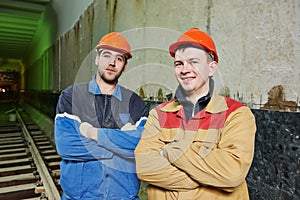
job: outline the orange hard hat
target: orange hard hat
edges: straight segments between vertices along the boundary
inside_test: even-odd
[[[112,32],[103,36],[96,47],[97,51],[99,49],[107,49],[125,54],[125,55],[127,58],[128,59],[132,58],[132,56],[130,52],[130,45],[128,41],[122,34],[116,32]]]
[[[206,33],[202,31],[197,28],[190,28],[189,30],[181,35],[176,42],[170,45],[169,48],[170,55],[173,57],[175,56],[175,52],[181,44],[191,44],[192,46],[196,46],[204,48],[208,52],[213,54],[214,58],[215,61],[218,62],[218,57],[215,45],[211,37]]]

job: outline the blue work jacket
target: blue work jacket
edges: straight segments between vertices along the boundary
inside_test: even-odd
[[[140,183],[137,177],[136,173],[134,151],[142,133],[148,112],[144,103],[138,95],[131,91],[117,84],[113,94],[109,95],[102,94],[94,78],[88,83],[75,84],[63,90],[59,98],[56,110],[55,125],[55,140],[57,150],[62,159],[60,166],[61,173],[60,182],[63,192],[62,199],[99,200],[105,199],[110,200],[120,200],[139,199],[138,194]],[[79,127],[82,122],[88,122],[98,129],[98,143],[82,135],[79,130]],[[129,122],[137,127],[131,130],[121,130],[120,127]]]

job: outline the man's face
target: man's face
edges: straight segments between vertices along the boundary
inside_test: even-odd
[[[184,49],[180,49],[176,51],[174,59],[174,65],[176,78],[179,83],[183,89],[187,94],[206,95],[209,89],[209,77],[213,75],[217,68],[217,63],[208,59],[208,54],[204,51],[197,48],[189,47]]]
[[[125,70],[126,62],[125,57],[121,53],[110,50],[103,49],[97,56],[96,59],[96,64],[98,67],[98,76],[103,80],[108,83],[116,83],[118,79],[121,75],[124,70]]]

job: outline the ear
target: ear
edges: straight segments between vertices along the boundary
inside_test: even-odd
[[[99,56],[97,55],[95,59],[95,63],[98,67],[99,61]]]
[[[127,64],[128,63],[124,64],[122,71],[123,73],[126,69]]]
[[[213,62],[209,63],[209,76],[212,77],[215,73],[216,72],[218,67],[218,63],[215,61],[211,61]]]

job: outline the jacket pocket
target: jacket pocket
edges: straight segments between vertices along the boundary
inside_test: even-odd
[[[177,135],[179,131],[179,129],[162,129],[159,137],[159,140],[165,143],[166,144],[173,142],[176,140],[178,140]]]
[[[122,123],[125,124],[128,122],[129,122],[130,116],[130,114],[124,113],[119,113],[119,116]]]
[[[194,149],[194,150],[198,151],[198,154],[203,158],[205,158],[215,147],[219,141],[220,137],[220,134],[221,130],[212,129],[208,129],[210,130],[200,131],[200,132],[196,137],[194,141],[195,144],[193,145]]]

